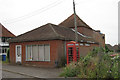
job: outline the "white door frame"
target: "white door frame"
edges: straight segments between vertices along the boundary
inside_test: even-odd
[[[21,45],[16,45],[16,64],[18,62],[22,63],[22,49]],[[17,47],[20,47],[20,57],[17,56]]]

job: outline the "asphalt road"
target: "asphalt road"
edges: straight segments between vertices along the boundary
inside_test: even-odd
[[[2,71],[2,80],[81,80],[78,78],[79,79],[75,78],[67,78],[59,77],[59,75],[62,70],[63,69],[53,68],[42,68],[30,67],[15,65],[17,66],[9,65],[2,65],[2,69],[1,68],[0,71],[1,73],[1,69]]]
[[[2,71],[2,78],[34,78],[26,75],[18,74],[12,72],[6,71]]]
[[[5,78],[59,78],[59,74],[61,73],[62,69],[56,68],[43,68],[31,67],[19,65],[7,65],[3,64],[2,67],[2,72],[3,70],[2,75],[2,77]]]

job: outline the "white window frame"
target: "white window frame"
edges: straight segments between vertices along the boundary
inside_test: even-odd
[[[44,44],[40,45],[37,46],[43,46],[44,52],[45,54],[45,49]],[[43,60],[38,60],[41,61],[45,61],[45,56],[42,57],[44,57]],[[43,55],[45,55],[44,53]]]
[[[84,46],[84,44],[82,43],[80,43],[80,46]]]
[[[45,44],[44,47],[44,61],[50,61],[50,45],[49,44]],[[45,45],[49,45],[49,60],[45,60]]]
[[[84,45],[89,47],[91,45],[87,43],[84,43],[86,44]]]
[[[28,59],[27,54],[28,50],[28,46],[30,46],[30,49],[31,51],[29,52],[32,52],[32,46],[33,45],[26,45],[26,61],[32,61],[33,61],[32,58],[32,53],[31,53],[31,59],[29,60]]]
[[[26,45],[26,59],[24,60],[29,61],[39,61],[44,62],[42,61],[46,62],[50,62],[51,61],[50,56],[50,44],[40,44],[40,45]],[[28,50],[27,52],[27,50],[28,46],[30,46],[31,48],[31,57],[34,57],[32,55],[32,46],[37,46],[38,48],[38,60],[28,60],[27,55]],[[44,48],[44,60],[39,60],[39,46],[41,46],[42,45]],[[49,45],[49,60],[45,60],[45,45]]]

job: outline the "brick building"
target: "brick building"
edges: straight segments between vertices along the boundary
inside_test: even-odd
[[[69,18],[58,25],[56,25],[49,23],[35,29],[31,31],[25,33],[21,35],[16,37],[16,38],[10,40],[10,62],[14,64],[18,62],[19,62],[24,65],[40,66],[45,67],[53,67],[57,66],[56,61],[59,64],[61,60],[62,57],[66,57],[66,43],[75,40],[75,36],[74,25],[70,23],[73,23],[73,15],[69,17]],[[96,31],[91,28],[79,18],[77,17],[80,21],[77,22],[79,23],[78,28],[79,32],[78,33],[78,38],[79,48],[80,56],[84,56],[89,52],[95,47],[98,47],[100,43],[95,39],[91,36],[81,33],[79,29],[84,28],[85,26],[85,30],[87,30],[86,27],[90,28],[91,31],[90,32],[94,31],[94,32]],[[70,28],[69,26],[70,24]]]
[[[79,32],[84,35],[92,38],[97,42],[98,42],[100,46],[105,47],[105,34],[101,33],[101,31],[99,30],[95,30],[93,29],[82,20],[76,15],[77,22],[77,26],[78,32]],[[73,14],[65,20],[59,24],[59,25],[71,28],[72,29],[74,29],[74,14]]]
[[[9,45],[8,40],[16,36],[13,34],[8,30],[0,23],[0,55],[5,54],[7,55],[7,49],[9,49]]]

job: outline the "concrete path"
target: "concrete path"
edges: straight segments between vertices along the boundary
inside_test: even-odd
[[[59,78],[59,75],[61,71],[62,73],[62,69],[58,68],[44,68],[30,67],[27,66],[15,65],[4,64],[2,65],[2,69],[3,71],[7,71],[9,75],[9,72],[11,72],[15,74],[24,75],[26,75],[27,77],[30,76],[28,77],[42,78]],[[7,72],[4,72],[4,77],[5,75],[5,73]],[[14,75],[13,78],[16,78]]]

